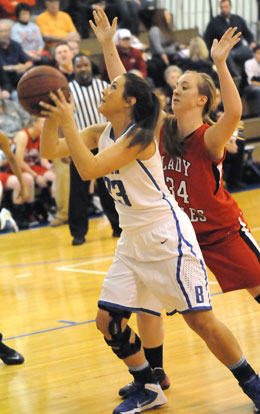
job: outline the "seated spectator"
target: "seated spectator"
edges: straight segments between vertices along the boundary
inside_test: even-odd
[[[178,47],[177,43],[174,40],[174,32],[172,26],[172,19],[170,13],[165,9],[155,9],[153,12],[151,27],[149,31],[149,41],[152,58],[151,60],[147,62],[149,76],[151,76],[156,86],[162,86],[164,81],[163,77],[163,73],[166,67],[176,62],[176,54]]]
[[[11,97],[15,99],[17,97],[16,88],[19,80],[23,73],[27,70],[33,65],[31,57],[25,53],[20,44],[14,40],[10,39],[10,34],[11,26],[10,21],[6,20],[0,20],[0,62],[3,66],[3,68],[7,75],[12,86],[13,92]]]
[[[6,193],[6,190],[12,190],[12,213],[16,213],[19,211],[24,210],[24,203],[30,198],[31,194],[30,175],[29,177],[26,173],[22,174],[19,164],[15,156],[12,152],[10,146],[10,142],[7,136],[0,130],[0,143],[1,159],[0,182],[0,205]],[[10,170],[10,173],[5,172],[5,167],[7,163]],[[20,229],[21,227],[20,220],[17,224]],[[22,217],[22,224],[26,220]]]
[[[122,62],[127,72],[133,69],[138,69],[142,74],[143,78],[146,78],[147,74],[147,68],[146,63],[143,58],[140,50],[131,47],[131,32],[127,29],[120,29],[118,35],[118,42],[117,49]],[[104,66],[102,76],[103,80],[109,81],[107,71],[105,65]]]
[[[214,81],[217,86],[219,82],[217,73],[213,66],[213,62],[209,58],[209,52],[206,44],[202,38],[197,36],[190,40],[188,57],[180,59],[178,62],[178,66],[182,69],[183,72],[187,70],[191,70],[199,72],[207,73]]]
[[[25,52],[30,56],[34,64],[44,64],[48,65],[51,61],[51,57],[49,53],[45,51],[43,51],[44,47],[44,42],[39,28],[37,24],[31,21],[30,21],[32,9],[27,3],[19,3],[15,9],[15,13],[18,21],[14,23],[11,30],[10,38],[20,44]]]
[[[77,55],[79,52],[80,54],[80,41],[76,40],[70,40],[72,41],[68,41],[67,43],[71,50],[73,55],[73,57]]]
[[[227,29],[229,27],[237,27],[237,31],[242,33],[241,39],[233,48],[230,52],[227,59],[227,64],[229,68],[231,75],[234,77],[240,76],[240,74],[236,64],[237,63],[243,64],[246,60],[251,58],[253,54],[251,49],[255,46],[254,37],[252,33],[249,29],[244,19],[238,15],[234,14],[231,14],[231,0],[220,0],[219,4],[220,8],[220,14],[213,18],[208,24],[204,35],[204,39],[206,43],[209,50],[211,49],[212,43],[214,39],[220,40],[220,39]],[[247,44],[243,44],[246,40]]]
[[[152,21],[152,25],[149,31],[149,39],[152,56],[156,56],[160,57],[164,62],[167,67],[175,57],[178,46],[174,40],[174,32],[172,26],[172,18],[170,14],[167,9],[155,9],[153,14]]]
[[[242,73],[242,78],[240,87],[240,91],[241,95],[246,97],[246,98],[255,100],[255,113],[251,114],[251,116],[260,116],[260,45],[256,45],[253,50],[253,58],[246,61],[244,65],[244,69]]]
[[[163,88],[155,88],[154,91],[155,95],[156,94],[160,101],[160,104],[161,110],[165,111],[167,114],[169,111],[168,109],[167,98]]]
[[[64,12],[59,10],[60,2],[57,0],[45,0],[45,5],[46,9],[44,12],[37,16],[36,21],[40,29],[42,35],[45,42],[45,48],[52,52],[54,47],[60,42],[64,41],[75,40],[79,40],[80,38],[79,34],[76,28],[73,23],[71,18],[68,14]]]
[[[29,120],[30,116],[21,106],[18,102],[5,98],[7,99],[0,99],[0,129],[7,135],[9,139],[12,139],[19,130],[23,129],[27,121]]]
[[[12,86],[6,73],[3,69],[2,65],[0,63],[0,99],[10,98],[12,90]]]
[[[139,34],[139,14],[140,4],[139,0],[116,0],[116,4],[118,15],[118,23],[120,28],[126,28],[137,37]]]
[[[40,157],[40,135],[42,130],[44,119],[39,117],[31,116],[25,128],[18,132],[15,136],[13,140],[15,153],[22,169],[22,171],[29,173],[33,177],[35,185],[37,185],[41,190],[40,197],[44,196],[48,198],[48,209],[54,212],[56,204],[55,201],[55,173],[53,170],[53,164],[47,160]],[[31,208],[32,214],[37,213],[34,206],[32,204]],[[50,197],[49,194],[49,186],[50,188]]]
[[[177,85],[177,83],[179,79],[182,74],[182,71],[178,66],[174,65],[170,65],[165,69],[164,74],[165,84],[163,88],[166,97],[167,105],[168,112],[172,112],[172,104],[171,106],[173,92],[175,89]]]
[[[107,15],[110,22],[111,23],[113,19],[117,14],[115,5],[111,4],[107,1],[101,0],[70,0],[69,3],[72,3],[67,10],[69,10],[71,15],[71,10],[73,10],[74,20],[77,24],[77,26],[82,38],[88,38],[91,30],[88,21],[93,19],[93,10],[95,10],[96,6],[102,7],[105,11]]]
[[[56,67],[64,74],[68,81],[68,82],[73,80],[74,78],[73,65],[72,61],[73,59],[73,55],[72,51],[67,42],[62,42],[57,45],[55,49],[54,56],[56,64]]]
[[[149,47],[149,45],[142,43],[139,38],[134,35],[130,32],[131,34],[131,47],[141,50],[143,52],[145,52]],[[115,44],[118,46],[119,38],[120,32],[121,34],[121,29],[118,29],[115,34],[114,39]]]
[[[226,156],[223,162],[223,178],[226,184],[227,189],[231,191],[236,190],[242,190],[246,188],[247,184],[242,180],[243,174],[243,170],[245,150],[245,141],[238,138],[243,136],[242,132],[243,128],[243,124],[241,122],[226,146]]]
[[[64,224],[68,222],[69,191],[70,183],[70,177],[69,173],[70,165],[70,156],[65,158],[59,159],[54,160],[54,165],[56,177],[56,187],[55,196],[56,204],[57,208],[56,215],[50,223],[51,227],[57,227]],[[73,52],[69,46],[68,42],[60,42],[55,48],[54,55],[56,63],[56,67],[62,72],[69,82],[74,79],[73,56]],[[62,137],[63,135],[62,130],[59,131]]]
[[[241,120],[226,146],[226,154],[225,158],[223,162],[223,177],[226,186],[228,190],[241,190],[246,188],[246,183],[242,181],[245,150],[245,140],[238,139],[244,135],[242,133],[243,129],[243,123]],[[214,104],[212,106],[212,110],[210,114],[210,118],[213,122],[217,122],[223,113],[223,106],[220,89],[216,87],[216,92]]]
[[[36,4],[36,0],[17,0],[13,1],[7,0],[0,0],[0,19],[7,19],[16,20],[17,18],[15,11],[16,8],[19,3],[25,3],[32,7],[34,7]]]

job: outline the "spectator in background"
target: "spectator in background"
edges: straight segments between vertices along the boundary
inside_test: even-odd
[[[0,62],[3,66],[3,68],[7,75],[12,86],[13,91],[12,94],[12,98],[17,98],[17,94],[16,89],[18,82],[23,73],[33,65],[31,57],[25,53],[23,49],[19,43],[11,39],[10,40],[10,35],[11,25],[9,20],[0,20]]]
[[[242,181],[245,149],[245,141],[237,138],[238,137],[243,137],[242,130],[243,132],[243,123],[241,120],[233,134],[230,138],[226,145],[226,155],[223,161],[223,178],[225,182],[225,187],[229,190],[241,190],[246,188],[246,184]],[[220,90],[217,86],[216,90],[215,99],[210,112],[210,118],[213,122],[217,122],[223,114],[224,110]]]
[[[209,52],[206,43],[200,36],[196,36],[190,40],[188,57],[180,59],[178,62],[178,64],[184,73],[187,70],[191,70],[199,72],[206,73],[213,79],[215,84],[218,85],[219,81],[218,80],[218,76],[216,71],[214,68],[213,63],[209,58]]]
[[[148,45],[141,42],[139,38],[134,35],[130,32],[131,34],[131,47],[138,49],[144,52],[150,47]],[[115,44],[118,46],[119,38],[120,32],[121,34],[121,29],[118,29],[115,34],[114,39]]]
[[[226,146],[226,156],[223,162],[223,178],[229,191],[240,190],[246,189],[247,185],[243,180],[243,170],[245,150],[245,141],[238,138],[243,138],[243,124],[244,123],[240,122],[237,129],[234,132]]]
[[[173,92],[175,89],[177,85],[177,83],[179,79],[182,74],[182,70],[178,66],[174,65],[170,65],[165,69],[164,73],[165,85],[163,88],[164,94],[165,92],[166,97],[168,112],[172,112],[172,104],[171,106]]]
[[[19,163],[16,157],[11,150],[10,141],[6,135],[0,130],[0,150],[4,157],[4,160],[1,156],[0,187],[0,204],[5,194],[5,190],[12,190],[12,208],[11,210],[19,228],[29,227],[24,225],[25,221],[25,217],[22,216],[22,209],[24,213],[24,203],[30,198],[32,189],[33,180],[30,180],[30,176],[26,173],[22,173]],[[9,170],[6,173],[6,167]],[[17,215],[19,211],[19,217]]]
[[[12,86],[6,73],[3,69],[2,65],[0,63],[0,100],[3,99],[10,98],[12,89]]]
[[[73,53],[70,47],[67,42],[61,42],[56,46],[54,55],[56,63],[56,67],[64,74],[68,81],[68,82],[74,79],[73,65],[72,61],[73,57]]]
[[[7,135],[9,139],[12,139],[19,130],[23,129],[30,116],[21,106],[18,102],[6,98],[4,99],[0,99],[0,129]]]
[[[121,60],[127,72],[133,69],[138,69],[142,74],[143,78],[146,78],[147,74],[147,68],[146,63],[143,58],[140,50],[136,49],[131,46],[131,32],[127,29],[119,29],[117,37],[117,49]],[[108,76],[107,71],[105,65],[104,66],[102,75],[102,79],[108,81]]]
[[[26,3],[19,3],[16,8],[15,11],[17,22],[14,23],[11,30],[10,38],[20,44],[25,52],[32,58],[34,64],[43,64],[48,65],[51,61],[51,57],[48,52],[43,52],[44,46],[44,42],[39,28],[37,24],[31,21],[30,21],[32,10],[31,6]]]
[[[165,9],[154,9],[152,17],[151,27],[149,31],[149,36],[150,50],[152,55],[152,59],[147,62],[148,68],[148,74],[153,80],[156,86],[162,86],[164,82],[163,73],[167,66],[176,62],[176,54],[178,46],[174,40],[174,32],[172,26],[172,18],[169,12]]]
[[[154,92],[159,99],[160,103],[161,110],[165,111],[167,113],[169,112],[168,108],[167,97],[165,93],[163,88],[156,88],[155,87]]]
[[[70,188],[70,157],[63,158],[54,160],[54,163],[56,175],[56,191],[55,196],[57,208],[56,215],[50,223],[51,227],[58,227],[67,223],[68,223],[69,196]],[[56,63],[56,67],[62,72],[69,82],[74,79],[73,57],[73,53],[68,43],[70,42],[61,42],[55,47],[54,55]],[[64,136],[60,128],[59,135]]]
[[[244,65],[244,69],[242,74],[242,78],[240,88],[240,92],[242,96],[245,95],[249,99],[254,99],[256,103],[254,106],[256,112],[252,115],[256,116],[260,116],[260,45],[256,45],[253,49],[253,58],[246,61]]]
[[[80,41],[78,40],[71,40],[67,42],[67,43],[70,48],[73,55],[73,58],[76,54],[80,53]]]
[[[139,16],[140,4],[140,0],[116,0],[116,5],[118,13],[119,23],[119,27],[122,28],[126,28],[130,30],[130,32],[137,36],[139,35],[139,23],[140,25]]]
[[[219,40],[227,29],[229,27],[237,27],[237,31],[242,33],[240,42],[238,42],[230,52],[228,57],[227,62],[231,75],[234,77],[240,76],[240,74],[236,64],[237,63],[243,64],[246,60],[251,58],[253,54],[252,49],[255,45],[254,38],[252,33],[249,29],[244,19],[238,15],[231,14],[231,0],[222,0],[219,2],[220,10],[220,14],[213,18],[208,24],[204,35],[204,39],[206,43],[209,51],[215,38]],[[247,41],[248,45],[243,44],[245,39]]]
[[[71,18],[68,14],[64,12],[59,10],[60,2],[57,0],[46,0],[45,3],[46,9],[44,12],[37,16],[36,21],[40,29],[42,35],[45,42],[45,48],[53,53],[53,49],[59,42],[73,40],[79,40],[80,38],[79,34],[76,28],[73,23]]]
[[[178,46],[174,40],[174,32],[172,26],[172,18],[170,14],[167,9],[155,9],[153,14],[152,21],[152,25],[149,31],[149,39],[152,56],[162,57],[161,58],[167,67],[175,58],[176,53]]]
[[[34,7],[36,4],[36,0],[0,0],[0,19],[7,19],[16,20],[17,18],[15,11],[16,8],[18,4],[23,3],[25,3],[32,7]]]
[[[48,200],[50,203],[49,207],[50,209],[56,206],[55,199],[55,173],[53,170],[53,164],[41,157],[39,152],[40,148],[40,135],[42,130],[44,119],[36,116],[31,116],[24,129],[21,130],[14,136],[13,143],[16,156],[20,164],[22,171],[30,174],[34,182],[41,190],[40,196],[43,204],[43,199],[49,191],[50,186],[50,196],[48,196]],[[34,204],[34,199],[33,199],[26,204],[28,216],[32,218],[28,221],[34,221],[37,215],[36,208]],[[45,218],[47,219],[47,214]]]

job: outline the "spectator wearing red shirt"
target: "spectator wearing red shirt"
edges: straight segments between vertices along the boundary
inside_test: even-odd
[[[116,46],[121,60],[127,72],[131,71],[131,70],[135,69],[139,70],[142,74],[143,78],[146,78],[147,74],[147,66],[145,61],[142,56],[142,52],[139,50],[131,46],[131,32],[127,29],[119,29],[117,39],[117,44]],[[109,80],[105,64],[104,65],[102,75],[102,79],[108,81]]]

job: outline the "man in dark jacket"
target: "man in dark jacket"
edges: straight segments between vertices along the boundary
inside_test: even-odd
[[[227,29],[229,27],[237,27],[238,33],[239,31],[242,33],[240,42],[236,44],[229,54],[227,60],[227,64],[229,68],[230,72],[233,77],[239,76],[239,71],[238,71],[236,63],[242,64],[248,59],[253,57],[252,49],[255,45],[254,38],[252,33],[249,29],[244,19],[238,15],[231,14],[231,0],[221,0],[219,4],[220,6],[220,14],[215,17],[209,22],[204,35],[204,39],[210,51],[214,38],[219,40]],[[248,45],[243,44],[242,40],[246,39]]]

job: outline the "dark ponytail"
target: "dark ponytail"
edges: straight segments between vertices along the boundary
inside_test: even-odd
[[[127,136],[130,140],[129,147],[140,145],[144,149],[151,143],[154,138],[154,132],[158,119],[160,111],[160,102],[147,81],[131,73],[124,74],[126,79],[125,84],[123,97],[126,99],[128,97],[136,97],[136,102],[133,107],[133,120],[136,124],[130,130]]]

